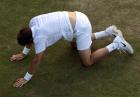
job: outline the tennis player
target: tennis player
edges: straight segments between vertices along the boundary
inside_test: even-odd
[[[126,52],[129,54],[133,54],[134,52],[132,46],[124,39],[122,34],[120,30],[115,26],[113,25],[108,27],[103,31],[92,33],[92,29],[91,24],[87,16],[83,13],[77,11],[73,12],[63,11],[58,11],[56,12],[55,12],[39,15],[32,18],[29,23],[29,27],[22,28],[18,33],[17,36],[17,40],[20,45],[24,46],[24,48],[22,52],[11,56],[10,60],[13,61],[19,61],[25,58],[28,54],[30,50],[32,45],[34,45],[35,51],[35,55],[31,63],[27,72],[26,73],[22,78],[18,78],[16,81],[13,85],[15,87],[21,87],[25,84],[32,78],[35,73],[38,66],[41,62],[43,54],[46,49],[47,48],[52,45],[59,41],[61,39],[63,39],[70,42],[72,45],[75,44],[77,49],[83,65],[87,67],[94,65],[97,62],[105,57],[110,53],[116,50],[120,50],[121,51]],[[113,42],[108,45],[93,52],[91,50],[91,45],[93,42],[93,47],[94,45],[93,41],[97,39],[103,38],[104,37],[114,37],[114,38]]]

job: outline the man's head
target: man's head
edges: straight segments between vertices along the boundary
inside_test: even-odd
[[[30,28],[28,27],[26,27],[22,29],[18,32],[17,36],[17,40],[19,44],[23,46],[33,43],[32,32]]]

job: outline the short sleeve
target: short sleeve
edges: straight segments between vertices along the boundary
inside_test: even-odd
[[[46,47],[46,43],[45,38],[37,38],[34,42],[35,49],[35,53],[38,54],[44,51],[45,51]]]

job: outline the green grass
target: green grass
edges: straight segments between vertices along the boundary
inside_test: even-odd
[[[139,35],[140,27],[139,29],[140,13],[139,11],[140,7],[140,0],[25,0],[0,0],[0,56],[0,97],[140,97],[140,43],[140,33]],[[117,52],[112,53],[106,58],[99,63],[94,66],[90,68],[85,68],[81,66],[80,60],[78,54],[70,49],[68,42],[61,41],[49,48],[48,48],[44,58],[36,74],[30,82],[22,88],[19,89],[11,87],[16,78],[20,77],[24,75],[27,69],[31,59],[33,58],[34,52],[32,51],[29,56],[23,62],[19,62],[15,63],[9,61],[9,58],[11,55],[21,51],[22,47],[18,46],[16,40],[16,34],[19,29],[27,25],[29,21],[32,17],[40,14],[55,11],[60,10],[70,10],[72,11],[77,10],[83,12],[88,15],[91,22],[93,26],[93,32],[103,30],[109,25],[114,24],[118,26],[124,33],[125,38],[134,46],[135,54],[131,57],[125,54],[121,55]],[[102,47],[110,43],[110,39],[104,39],[94,42],[93,50]]]

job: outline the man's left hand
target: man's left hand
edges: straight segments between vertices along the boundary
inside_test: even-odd
[[[14,84],[13,83],[13,87],[19,88],[20,87],[21,87],[28,82],[28,81],[23,78],[18,78]]]

